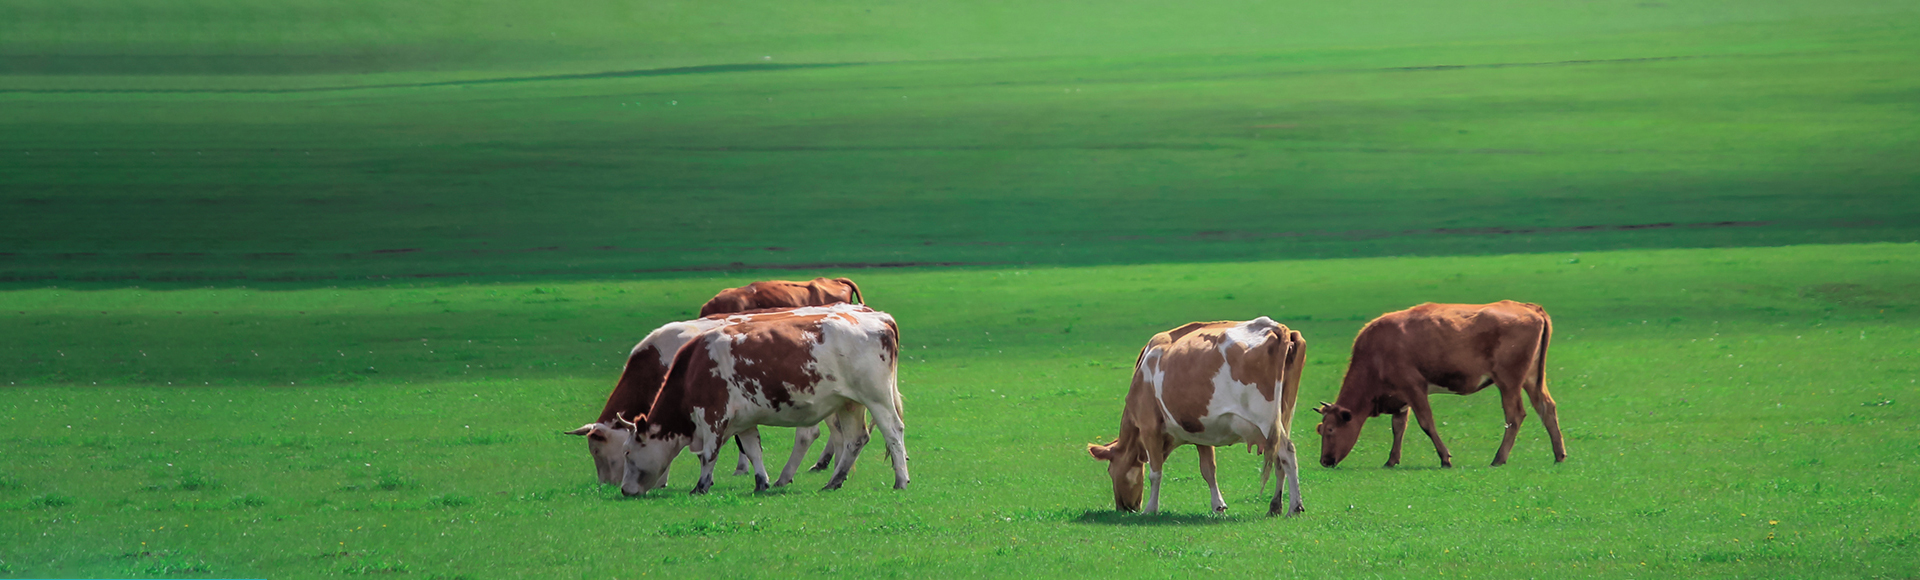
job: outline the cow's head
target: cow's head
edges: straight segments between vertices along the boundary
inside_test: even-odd
[[[1117,510],[1135,512],[1140,510],[1144,488],[1144,476],[1145,462],[1137,451],[1137,446],[1127,439],[1123,438],[1105,446],[1088,444],[1088,452],[1096,459],[1109,462],[1108,470],[1113,483],[1115,506]]]
[[[1342,406],[1323,402],[1313,409],[1324,417],[1315,429],[1322,439],[1322,451],[1320,462],[1324,467],[1334,467],[1347,456],[1357,441],[1365,418],[1358,417],[1349,409]]]
[[[653,489],[665,486],[672,462],[690,442],[690,438],[682,435],[662,434],[657,426],[646,428],[635,427],[626,450],[625,470],[622,477],[621,492],[628,496],[642,495]]]
[[[618,418],[614,421],[590,423],[564,433],[569,435],[584,436],[587,441],[589,452],[594,462],[600,484],[618,484],[625,470],[627,448],[632,440],[632,430],[625,425],[632,425]]]

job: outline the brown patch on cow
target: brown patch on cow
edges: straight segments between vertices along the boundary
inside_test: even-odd
[[[838,303],[856,303],[860,301],[858,287],[851,280],[844,278],[830,280],[823,277],[803,282],[776,280],[754,282],[742,287],[723,290],[705,304],[699,313],[702,317],[718,314],[740,312],[759,309],[822,306]]]
[[[1264,398],[1270,401],[1275,400],[1275,392],[1286,356],[1286,343],[1270,332],[1265,336],[1265,343],[1259,346],[1255,356],[1249,356],[1250,349],[1241,344],[1230,344],[1227,348],[1225,363],[1233,380],[1242,384],[1254,385]]]
[[[824,379],[813,367],[812,349],[821,339],[824,316],[788,316],[773,319],[790,319],[788,323],[726,327],[721,330],[732,343],[735,362],[734,373],[742,393],[764,397],[771,409],[779,409],[791,404],[795,392],[809,392]],[[755,316],[754,322],[764,322],[763,317]]]
[[[721,425],[726,412],[727,389],[715,386],[718,364],[708,353],[708,341],[721,336],[717,333],[708,333],[688,342],[677,353],[659,394],[644,420],[650,426],[656,428],[661,435],[691,437],[695,434],[697,426],[694,422],[694,414],[699,413],[703,421],[713,428]]]
[[[615,388],[610,395],[597,422],[610,423],[619,415],[634,419],[648,413],[661,388],[662,381],[666,378],[667,370],[661,362],[661,354],[656,345],[648,344],[630,355]]]
[[[1195,328],[1190,324],[1177,329],[1185,331],[1179,339],[1173,339],[1171,332],[1156,336],[1148,348],[1161,347],[1161,358],[1177,358],[1182,364],[1165,367],[1160,398],[1173,420],[1185,431],[1197,434],[1205,429],[1200,420],[1208,414],[1207,408],[1214,394],[1212,380],[1226,362],[1219,345],[1226,340],[1223,333],[1235,323],[1227,322],[1215,322]],[[1169,337],[1168,344],[1160,344],[1161,336]],[[1180,385],[1177,389],[1166,388],[1166,385]]]

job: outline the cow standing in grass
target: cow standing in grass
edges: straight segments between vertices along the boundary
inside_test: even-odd
[[[909,483],[903,421],[897,384],[898,330],[892,316],[860,306],[838,305],[823,309],[799,309],[752,314],[751,319],[705,332],[679,350],[651,410],[628,425],[634,434],[622,483],[623,494],[638,495],[659,487],[668,467],[681,450],[690,448],[701,460],[702,475],[692,493],[706,493],[712,485],[712,472],[722,441],[739,435],[756,475],[756,491],[769,487],[760,456],[756,425],[809,426],[828,418],[834,441],[839,441],[837,468],[826,489],[841,487],[868,437],[864,414],[870,411],[883,436],[895,470],[895,488],[903,488]]]
[[[626,448],[632,440],[632,434],[625,419],[644,415],[652,405],[668,372],[674,356],[681,347],[706,331],[752,319],[754,314],[730,314],[669,323],[655,330],[633,348],[614,390],[610,394],[598,419],[566,434],[585,436],[601,484],[617,484],[625,471]],[[774,485],[781,486],[791,482],[811,442],[818,438],[819,428],[815,425],[798,428],[792,455]],[[834,441],[830,439],[813,470],[823,469],[831,461]],[[743,447],[737,475],[747,473],[747,454]]]
[[[1201,475],[1212,491],[1212,508],[1217,512],[1227,509],[1215,477],[1214,447],[1244,442],[1264,455],[1261,490],[1277,464],[1283,476],[1269,507],[1269,515],[1283,513],[1282,488],[1292,504],[1283,512],[1290,516],[1304,511],[1298,480],[1298,461],[1289,434],[1304,360],[1305,342],[1301,334],[1265,317],[1243,322],[1191,323],[1154,336],[1140,354],[1123,411],[1119,439],[1107,445],[1088,445],[1088,450],[1096,459],[1108,461],[1117,510],[1140,511],[1143,464],[1152,487],[1144,508],[1147,513],[1157,513],[1163,465],[1174,448],[1191,443],[1198,448]]]
[[[1387,413],[1393,414],[1393,444],[1385,467],[1397,466],[1410,410],[1436,448],[1442,467],[1452,467],[1451,454],[1437,432],[1428,395],[1437,392],[1468,395],[1497,384],[1506,418],[1504,437],[1491,465],[1505,465],[1526,414],[1520,399],[1524,390],[1550,437],[1556,463],[1567,457],[1554,402],[1545,385],[1544,371],[1552,324],[1545,310],[1536,304],[1503,301],[1486,305],[1426,304],[1383,315],[1363,327],[1355,341],[1352,359],[1335,403],[1321,405],[1315,409],[1324,417],[1316,429],[1323,441],[1322,465],[1335,467],[1351,451],[1367,418]]]
[[[700,316],[704,317],[713,315],[762,309],[822,306],[837,303],[862,304],[863,300],[858,286],[848,278],[829,279],[822,277],[804,282],[777,280],[753,282],[745,286],[723,290],[702,306]]]

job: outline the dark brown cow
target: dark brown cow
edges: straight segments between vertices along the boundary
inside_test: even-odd
[[[1544,370],[1552,323],[1544,309],[1536,304],[1503,301],[1487,305],[1426,304],[1380,316],[1362,329],[1355,340],[1352,359],[1335,403],[1315,408],[1324,418],[1316,429],[1323,441],[1322,465],[1333,468],[1351,451],[1367,418],[1393,413],[1393,445],[1385,467],[1398,465],[1409,409],[1433,442],[1443,467],[1452,467],[1451,455],[1436,430],[1428,394],[1438,392],[1468,395],[1497,384],[1507,421],[1504,439],[1492,462],[1493,467],[1505,464],[1525,416],[1520,397],[1524,390],[1550,437],[1556,463],[1567,457],[1554,402],[1545,385]]]
[[[745,286],[723,290],[701,307],[700,316],[774,308],[789,308],[811,306],[824,306],[836,303],[860,304],[864,302],[858,287],[851,279],[844,278],[828,279],[823,277],[804,282],[777,280],[753,282]]]

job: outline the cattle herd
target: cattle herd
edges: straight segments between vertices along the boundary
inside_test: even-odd
[[[828,429],[827,444],[811,470],[835,469],[826,489],[840,488],[870,436],[869,417],[882,435],[898,489],[910,483],[902,399],[897,387],[898,327],[892,316],[866,307],[858,286],[852,280],[819,278],[808,282],[766,281],[723,291],[703,306],[697,319],[663,325],[635,346],[598,419],[566,433],[585,437],[600,480],[634,496],[667,485],[669,468],[682,449],[691,449],[702,466],[693,494],[709,491],[719,451],[730,438],[741,452],[736,474],[753,473],[758,491],[791,483],[824,421]],[[1215,512],[1227,509],[1215,477],[1214,447],[1241,444],[1263,456],[1262,491],[1270,475],[1278,474],[1268,515],[1303,513],[1296,450],[1290,436],[1307,342],[1300,333],[1264,316],[1247,321],[1194,322],[1154,335],[1139,354],[1115,441],[1086,447],[1094,458],[1107,462],[1117,510],[1157,512],[1163,464],[1178,446],[1194,444]],[[1552,321],[1536,304],[1503,301],[1486,305],[1426,304],[1382,315],[1360,329],[1336,402],[1319,404],[1322,466],[1334,467],[1351,451],[1368,417],[1393,414],[1393,443],[1385,466],[1396,466],[1410,413],[1431,440],[1444,468],[1453,458],[1437,432],[1427,395],[1438,392],[1466,395],[1496,385],[1506,418],[1505,435],[1491,465],[1505,464],[1524,418],[1523,392],[1547,429],[1556,463],[1567,458],[1554,404],[1543,378]],[[763,467],[759,426],[796,427],[795,448],[776,480]]]

